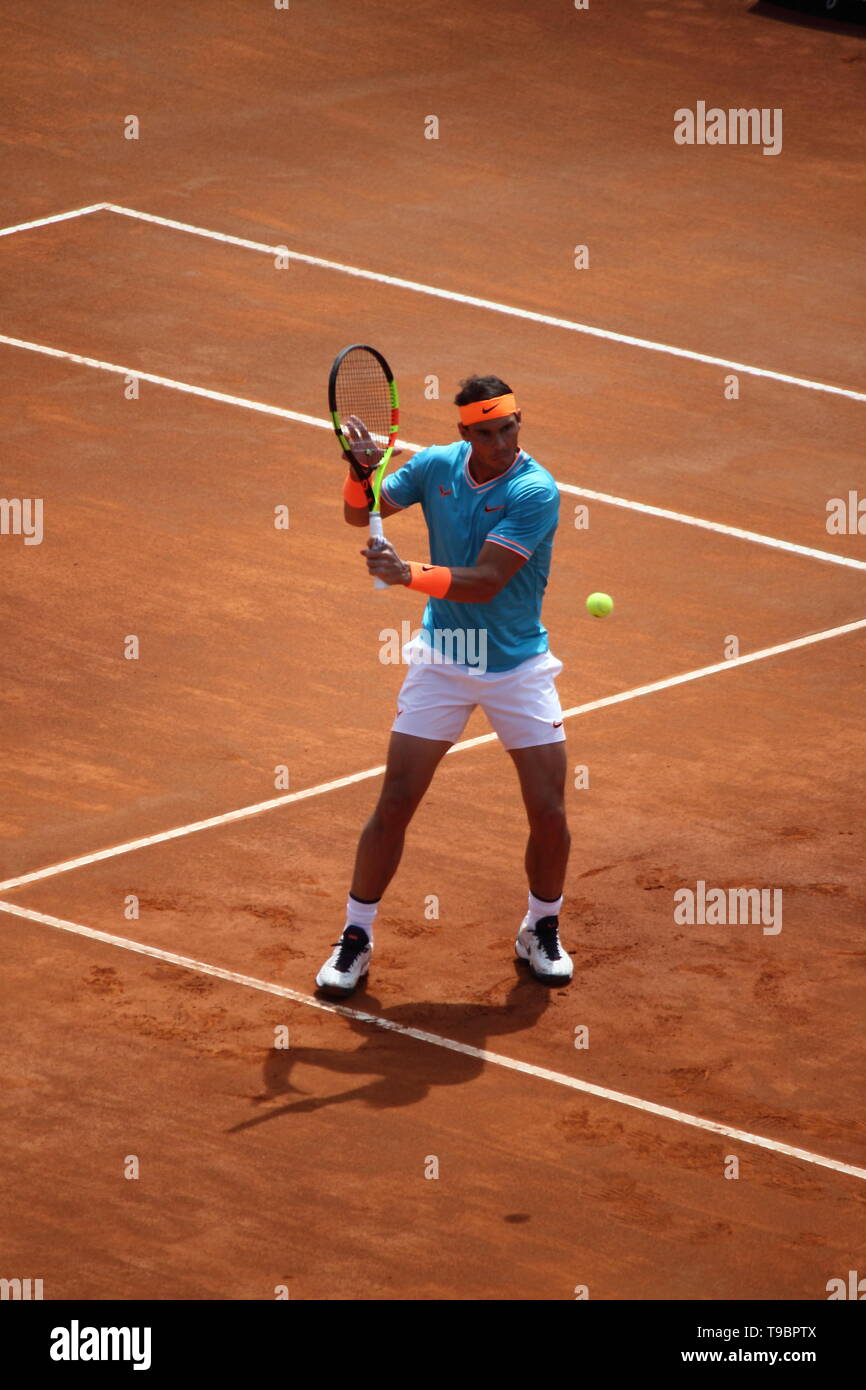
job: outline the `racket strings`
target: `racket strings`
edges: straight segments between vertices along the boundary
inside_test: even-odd
[[[351,415],[356,415],[362,420],[372,438],[382,447],[389,443],[392,414],[392,406],[389,382],[377,359],[362,348],[349,352],[340,364],[335,385],[336,407],[342,423]]]

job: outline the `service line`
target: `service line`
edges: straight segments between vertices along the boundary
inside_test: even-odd
[[[45,867],[0,883],[0,892],[5,892],[82,867],[160,843],[247,818],[381,775],[386,768],[383,764],[353,774],[208,818]],[[563,711],[563,718],[568,719],[669,689],[712,675],[718,674],[866,628],[866,618],[860,620],[716,663],[596,700]],[[451,755],[494,742],[498,735],[489,733],[454,744],[446,755]]]
[[[168,389],[328,431],[333,429],[331,421],[281,407],[184,382],[128,366],[117,364],[30,341],[0,334],[1,344],[98,370],[133,378]],[[557,481],[557,487],[562,492],[662,519],[673,521],[804,557],[858,570],[866,570],[866,562],[846,555],[829,552],[648,504]],[[398,438],[395,445],[407,452],[420,452],[424,447]]]
[[[285,244],[276,246],[210,230],[195,225],[157,216],[120,205],[105,203],[105,210],[127,217],[251,250],[274,257],[281,255],[301,263],[420,294],[608,341],[727,369],[742,374],[768,379],[784,384],[845,397],[860,402],[866,401],[866,393],[743,363],[589,325],[579,322],[533,311],[330,260],[291,250]]]
[[[866,402],[866,393],[671,345],[458,292],[315,256],[288,248],[285,244],[273,245],[107,202],[103,202],[0,229],[0,237],[102,211],[274,257],[280,255],[297,262],[408,291],[624,345],[723,368],[737,373],[771,380],[782,384],[844,397],[859,402]]]

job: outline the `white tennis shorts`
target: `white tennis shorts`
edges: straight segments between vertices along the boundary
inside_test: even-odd
[[[508,750],[564,741],[563,715],[555,683],[564,665],[548,651],[534,655],[513,668],[498,672],[482,672],[471,666],[419,659],[424,644],[415,639],[403,648],[403,658],[410,666],[397,699],[397,713],[391,731],[452,743],[459,739],[475,707],[480,705],[504,747]]]

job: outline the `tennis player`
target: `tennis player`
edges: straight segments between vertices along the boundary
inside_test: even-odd
[[[343,998],[368,974],[378,906],[398,866],[408,826],[445,752],[458,740],[475,706],[480,705],[516,767],[529,823],[525,862],[529,888],[528,910],[516,935],[515,950],[537,980],[552,987],[568,984],[573,964],[559,941],[558,924],[570,839],[564,807],[566,760],[562,712],[555,684],[563,665],[550,652],[541,613],[560,507],[554,478],[519,446],[521,415],[510,387],[496,376],[473,376],[462,382],[457,396],[460,442],[427,448],[384,480],[380,499],[383,518],[420,503],[429,532],[430,564],[403,560],[389,541],[369,541],[362,551],[369,574],[427,595],[421,635],[402,650],[409,669],[399,693],[380,798],[360,836],[342,936],[315,979],[322,992]],[[344,517],[351,526],[367,527],[371,492],[369,478],[380,455],[361,420],[353,416],[347,428],[354,452],[344,490]]]

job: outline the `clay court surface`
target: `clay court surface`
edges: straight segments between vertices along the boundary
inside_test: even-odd
[[[859,1266],[866,1185],[861,1078],[866,534],[828,534],[826,504],[861,485],[866,362],[861,328],[863,31],[736,0],[418,6],[390,3],[80,4],[2,8],[3,61],[14,100],[4,113],[0,349],[4,498],[44,498],[43,541],[0,535],[3,580],[2,941],[4,971],[2,1275],[43,1278],[46,1299],[266,1299],[284,1285],[292,1299],[574,1299],[825,1299],[827,1281]],[[326,415],[329,362],[350,341],[373,342],[392,360],[401,393],[401,439],[416,446],[455,438],[453,390],[469,371],[496,372],[514,386],[524,413],[523,444],[564,488],[544,618],[560,660],[570,766],[588,773],[568,794],[573,843],[561,929],[576,966],[571,988],[547,993],[513,963],[513,937],[525,908],[524,817],[512,764],[495,739],[455,749],[441,766],[379,915],[371,981],[341,1010],[314,995],[314,974],[340,930],[357,835],[375,800],[403,669],[380,662],[380,631],[419,623],[424,600],[405,590],[374,594],[339,503],[343,471]],[[784,150],[676,146],[672,112],[697,102],[784,110]],[[674,891],[698,884],[783,890],[783,929],[674,922]],[[386,525],[403,557],[427,558],[418,509]],[[593,589],[614,595],[614,615],[595,622],[583,606]],[[489,732],[476,712],[464,739]]]

